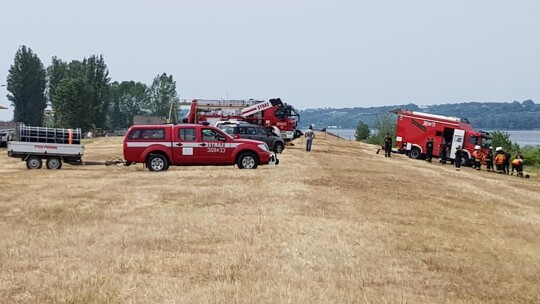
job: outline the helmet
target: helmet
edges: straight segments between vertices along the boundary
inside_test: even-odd
[[[493,150],[493,147],[491,146],[488,148],[491,150]]]
[[[476,145],[475,148],[475,150],[480,150],[481,147],[478,145]]]
[[[496,147],[496,150],[497,152],[502,150],[502,147]]]

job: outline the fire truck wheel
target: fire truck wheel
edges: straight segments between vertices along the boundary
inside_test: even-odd
[[[166,171],[168,168],[168,161],[166,157],[160,154],[152,154],[148,156],[147,162],[147,166],[150,171],[157,171],[155,172],[162,171]]]
[[[275,143],[274,148],[275,149],[273,149],[275,153],[282,153],[284,149],[284,148],[283,144],[278,142],[279,143]]]
[[[57,170],[61,169],[62,165],[62,161],[60,158],[56,157],[51,157],[47,159],[46,164],[47,169],[56,170]]]
[[[469,158],[467,154],[465,153],[464,152],[461,158],[461,166],[469,166]]]
[[[238,159],[237,164],[240,169],[256,169],[258,165],[258,161],[257,156],[250,152],[246,152],[242,154],[241,154],[239,158]]]
[[[419,148],[417,147],[413,147],[410,152],[410,157],[413,159],[420,159],[421,157],[421,152]]]
[[[42,162],[41,158],[35,156],[31,156],[26,160],[26,164],[28,169],[41,169],[42,167]]]

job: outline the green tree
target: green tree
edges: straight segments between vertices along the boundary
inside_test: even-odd
[[[371,134],[367,141],[369,143],[378,145],[382,144],[383,140],[387,133],[394,134],[395,132],[395,120],[392,115],[388,114],[389,113],[384,113],[378,117],[375,123],[375,133]]]
[[[48,98],[55,114],[55,125],[61,127],[70,127],[68,128],[80,127],[86,130],[94,127],[101,128],[106,127],[107,118],[109,103],[109,73],[102,56],[93,55],[89,58],[82,61],[73,60],[68,64],[53,56],[52,65],[47,68],[48,82]],[[72,117],[77,114],[79,117]]]
[[[107,66],[105,63],[102,55],[99,56],[93,55],[90,58],[83,60],[83,64],[86,75],[86,80],[90,89],[91,100],[89,100],[90,104],[90,110],[89,114],[92,118],[92,124],[98,128],[105,128],[109,104],[109,100],[108,96],[109,92],[109,86],[110,78],[108,77],[109,73]]]
[[[8,98],[14,107],[14,120],[28,125],[37,126],[41,126],[43,117],[43,112],[46,107],[45,87],[46,83],[46,73],[43,64],[36,54],[29,48],[25,46],[21,46],[15,54],[14,64],[10,67],[7,79],[7,90],[9,91]]]
[[[66,76],[68,69],[68,64],[54,56],[51,64],[47,69],[47,96],[48,102],[53,110],[59,110],[58,102],[56,98],[56,91],[61,82]],[[55,111],[53,118],[55,126],[59,124],[58,117],[58,113]]]
[[[57,121],[57,127],[72,128],[78,127],[86,131],[94,127],[93,125],[92,118],[89,114],[91,111],[91,102],[92,100],[91,89],[85,78],[79,77],[75,78],[64,78],[58,85],[55,93]]]
[[[131,126],[135,115],[145,114],[149,104],[149,90],[146,84],[132,81],[125,81],[121,83],[115,82],[111,85],[111,107],[109,115],[111,127],[116,128],[125,128]]]
[[[496,147],[502,147],[505,151],[513,153],[515,153],[520,150],[520,148],[519,144],[515,143],[514,143],[510,140],[510,136],[509,133],[505,132],[496,131],[492,133],[491,134],[493,138],[493,146]]]
[[[368,138],[370,134],[370,131],[369,126],[360,120],[358,123],[357,128],[356,126],[355,137],[356,141],[360,141],[364,140]]]
[[[173,79],[172,75],[169,76],[165,73],[164,73],[155,77],[149,91],[150,99],[150,108],[152,115],[163,117],[167,117],[169,110],[171,102],[178,100],[176,89],[176,83]]]

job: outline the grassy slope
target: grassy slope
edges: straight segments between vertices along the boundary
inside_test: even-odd
[[[399,156],[388,159],[374,153],[375,146],[321,137],[316,139],[312,153],[305,154],[300,143],[284,152],[279,166],[250,171],[227,167],[196,167],[174,168],[165,173],[150,173],[139,165],[134,167],[66,167],[60,171],[28,171],[20,161],[0,155],[0,232],[0,299],[15,303],[215,302],[277,303],[363,302],[534,303],[540,301],[540,195],[538,178],[527,180],[464,169],[458,173],[452,167],[416,161]],[[87,143],[86,160],[102,160],[121,155],[121,139],[99,139]]]

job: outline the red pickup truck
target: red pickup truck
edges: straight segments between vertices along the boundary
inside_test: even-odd
[[[125,160],[127,165],[142,163],[146,165],[150,171],[166,171],[170,165],[182,166],[201,165],[236,165],[241,169],[255,169],[259,165],[265,165],[271,163],[278,163],[276,156],[270,151],[266,143],[254,140],[240,139],[235,139],[216,127],[192,124],[182,124],[180,125],[136,125],[131,127],[124,138],[123,151]]]

